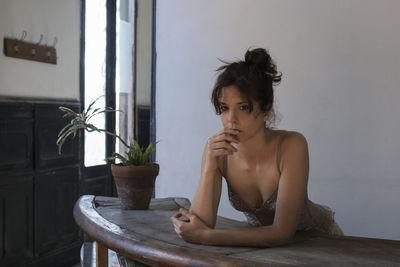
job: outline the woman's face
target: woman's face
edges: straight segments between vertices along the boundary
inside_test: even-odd
[[[221,89],[220,108],[221,112],[220,117],[223,125],[225,129],[231,129],[236,131],[240,141],[244,141],[249,138],[259,133],[264,131],[265,122],[268,117],[268,113],[264,114],[261,110],[259,104],[255,101],[253,101],[253,110],[250,114],[249,108],[249,104],[248,100],[244,97],[242,95],[235,85],[224,87]]]

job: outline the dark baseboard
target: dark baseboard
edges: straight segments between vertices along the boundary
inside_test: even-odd
[[[30,267],[43,267],[47,266],[56,267],[69,267],[80,262],[80,250],[82,243],[81,241],[77,241],[67,246],[62,247],[49,253],[41,255],[41,256],[33,261],[29,262],[23,266]]]

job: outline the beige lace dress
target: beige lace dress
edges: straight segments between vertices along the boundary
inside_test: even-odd
[[[340,236],[344,235],[339,226],[334,222],[334,212],[329,207],[317,204],[309,200],[307,193],[306,195],[301,214],[301,218],[296,231],[306,231],[317,235]],[[228,190],[229,200],[232,206],[237,210],[243,212],[247,219],[248,223],[252,226],[263,226],[272,225],[274,220],[278,188],[275,191],[260,207],[255,209],[247,205],[233,189],[229,184],[228,179],[226,179],[227,161],[227,156],[225,156],[223,166],[223,173],[228,185]],[[279,174],[280,172],[280,146],[285,133],[284,133],[279,137],[277,152],[277,163]]]

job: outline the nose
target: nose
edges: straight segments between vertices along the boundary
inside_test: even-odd
[[[228,115],[228,122],[234,124],[237,122],[237,114],[235,110],[234,109],[230,109]]]

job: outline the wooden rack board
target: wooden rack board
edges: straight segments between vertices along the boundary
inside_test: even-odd
[[[16,39],[4,38],[4,53],[6,56],[23,59],[37,61],[45,63],[53,64],[57,64],[56,49],[53,47],[32,43],[27,42]]]

